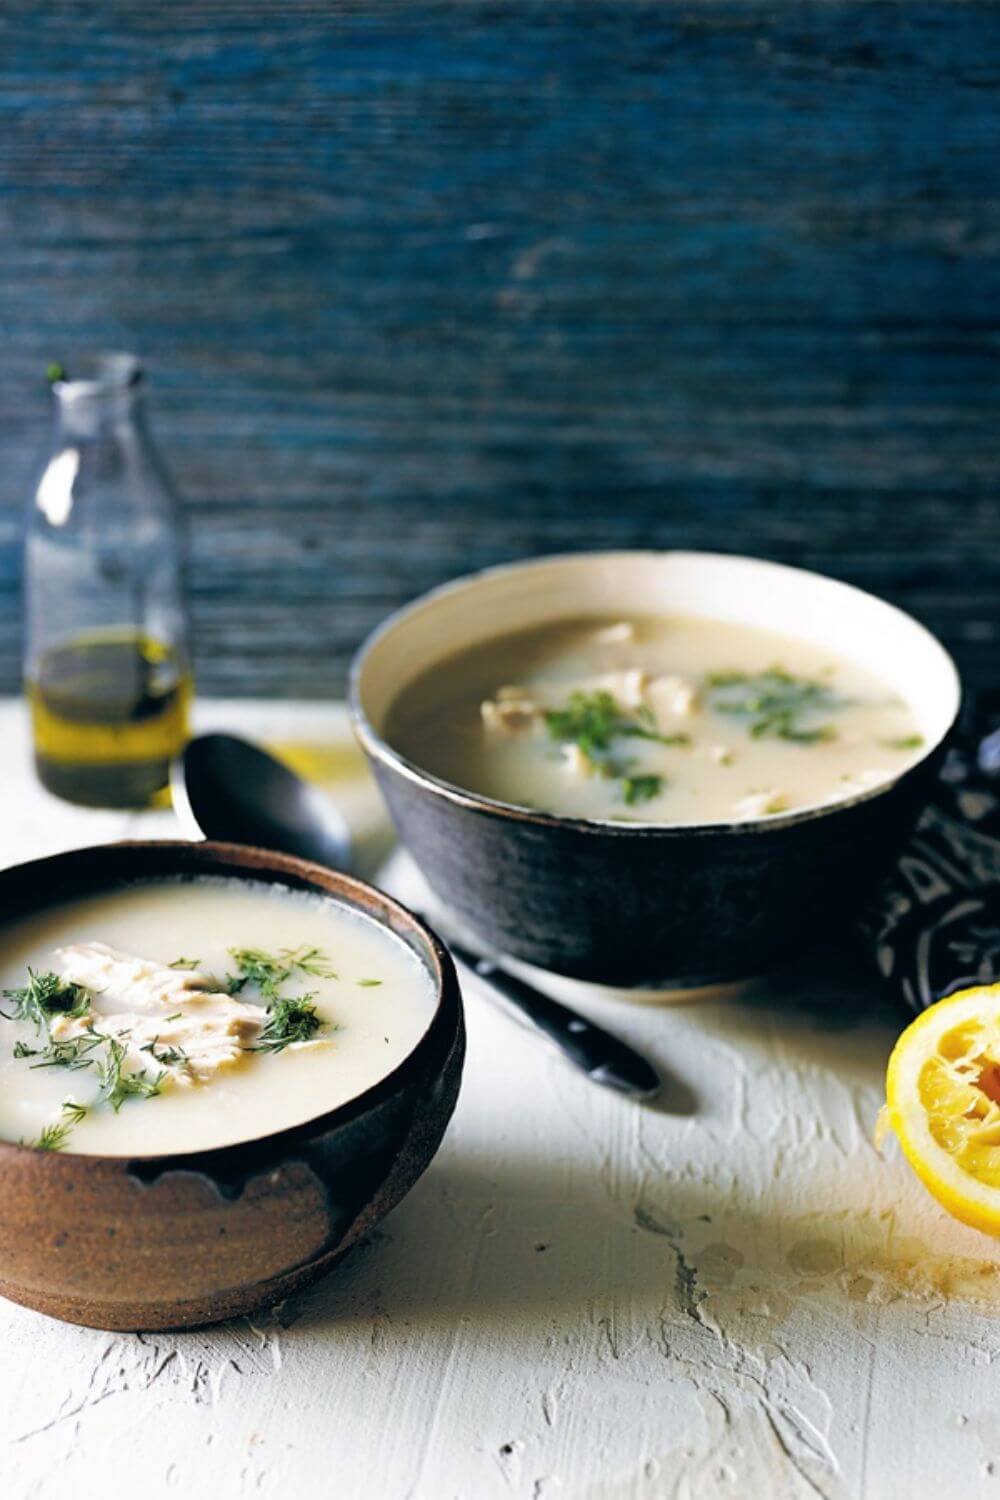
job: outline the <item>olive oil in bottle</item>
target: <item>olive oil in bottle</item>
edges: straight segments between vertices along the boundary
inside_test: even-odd
[[[37,774],[47,789],[68,800],[92,806],[145,807],[168,801],[169,763],[185,744],[192,691],[180,581],[179,526],[173,494],[143,426],[139,365],[130,355],[101,358],[93,378],[56,381],[56,431],[50,456],[32,498],[25,547],[26,652],[25,682],[31,717]]]
[[[41,782],[52,792],[70,800],[97,806],[142,806],[165,801],[170,762],[186,741],[192,678],[173,647],[138,633],[124,631],[85,635],[49,650],[38,661],[35,680],[28,683],[37,769]]]

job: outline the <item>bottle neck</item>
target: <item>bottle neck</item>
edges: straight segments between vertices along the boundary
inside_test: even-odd
[[[56,423],[61,433],[71,438],[92,438],[137,424],[142,418],[142,374],[138,361],[131,355],[108,355],[98,359],[93,377],[61,380],[52,385]]]

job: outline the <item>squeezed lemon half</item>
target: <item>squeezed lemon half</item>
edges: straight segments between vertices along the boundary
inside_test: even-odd
[[[933,1196],[956,1218],[988,1234],[1000,1237],[1000,984],[970,988],[932,1006],[902,1033],[890,1057],[887,1073],[887,1119],[911,1165]]]

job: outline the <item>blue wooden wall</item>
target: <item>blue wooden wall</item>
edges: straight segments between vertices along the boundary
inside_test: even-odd
[[[201,686],[216,691],[333,694],[358,638],[393,605],[461,570],[546,550],[650,543],[746,550],[825,569],[902,601],[944,635],[975,682],[1000,675],[1000,394],[1000,7],[992,4],[583,0],[411,3],[4,0],[0,20],[0,690],[17,684],[18,534],[23,492],[46,429],[45,363],[109,343],[141,350],[151,369],[160,437],[191,508],[194,558],[192,600]]]

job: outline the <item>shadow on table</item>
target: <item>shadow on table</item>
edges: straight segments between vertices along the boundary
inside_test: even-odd
[[[600,1201],[592,1192],[571,1190],[560,1170],[523,1162],[493,1182],[457,1160],[440,1163],[370,1241],[353,1252],[329,1278],[286,1310],[287,1321],[312,1332],[366,1325],[403,1336],[437,1336],[461,1326],[468,1338],[535,1341],[590,1325],[616,1348],[640,1337],[752,1348],[768,1344],[794,1311],[821,1319],[852,1304],[857,1318],[884,1316],[888,1304],[910,1302],[915,1316],[926,1319],[927,1309],[955,1300],[1000,1314],[1000,1261],[982,1258],[982,1241],[965,1230],[921,1240],[915,1218],[904,1212],[754,1210],[727,1202],[717,1188],[686,1181],[653,1193],[634,1182],[634,1201]]]
[[[692,1083],[678,1070],[656,1113],[694,1116],[654,1122],[645,1134],[636,1113],[634,1146],[613,1158],[599,1148],[566,1161],[524,1157],[498,1167],[487,1155],[463,1157],[460,1139],[450,1140],[427,1174],[376,1234],[317,1288],[298,1299],[289,1314],[305,1327],[338,1326],[375,1318],[412,1330],[461,1324],[489,1336],[536,1332],[541,1318],[552,1326],[622,1317],[648,1328],[679,1319],[706,1336],[715,1320],[752,1338],[770,1337],[781,1309],[797,1298],[863,1303],[942,1294],[966,1282],[1000,1305],[998,1273],[975,1235],[948,1225],[933,1250],[918,1240],[926,1226],[902,1163],[878,1161],[869,1136],[891,1040],[904,1022],[865,971],[840,964],[797,966],[738,1000],[697,1010],[699,1077]],[[829,1075],[827,1086],[848,1098],[862,1088],[872,1117],[855,1115],[847,1146],[823,1146],[836,1161],[829,1202],[854,1204],[847,1184],[855,1170],[885,1174],[886,1193],[863,1196],[891,1208],[814,1210],[825,1198],[816,1188],[825,1157],[813,1154],[821,1125],[804,1114],[783,1145],[762,1137],[748,1159],[733,1146],[740,1125],[699,1122],[697,1089],[710,1087],[713,1067],[728,1049],[741,1057],[748,1088],[765,1091],[784,1067]],[[675,1172],[670,1142],[700,1128],[709,1133],[702,1181],[691,1174],[689,1144],[679,1155],[689,1165]],[[690,1029],[692,1012],[658,1011],[650,1055],[668,1066],[679,1013]],[[563,1104],[586,1119],[590,1096],[567,1083]],[[906,1192],[892,1186],[893,1173],[904,1173]],[[599,1019],[612,1025],[615,1008],[605,1007]]]

